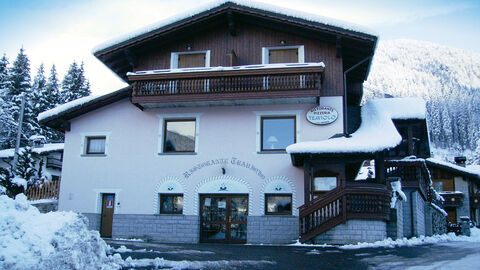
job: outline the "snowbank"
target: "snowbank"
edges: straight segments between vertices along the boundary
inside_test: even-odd
[[[390,238],[381,241],[377,241],[372,243],[359,243],[352,245],[346,245],[338,247],[341,249],[353,249],[368,248],[387,247],[391,248],[395,247],[408,246],[413,246],[427,244],[431,244],[447,242],[480,242],[480,229],[476,228],[471,228],[471,236],[457,236],[453,233],[450,233],[441,235],[437,235],[426,237],[425,236],[415,237],[409,239],[405,238],[394,240]]]
[[[393,98],[389,99],[380,99],[368,101],[362,108],[361,114],[362,116],[362,123],[359,129],[348,138],[344,137],[318,141],[302,142],[290,145],[285,150],[290,153],[372,153],[395,147],[401,142],[402,138],[393,124],[392,120],[407,119],[425,119],[425,103],[422,99],[416,98]]]
[[[72,212],[51,212],[43,215],[34,207],[29,204],[25,195],[21,194],[13,200],[4,195],[0,196],[0,269],[120,269],[119,264],[112,261],[116,258],[106,255],[107,246],[97,232],[88,230],[86,225],[85,218]]]

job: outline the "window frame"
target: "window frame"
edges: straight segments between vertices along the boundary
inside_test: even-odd
[[[157,147],[155,155],[196,155],[198,152],[200,132],[200,117],[203,113],[188,113],[184,114],[158,114],[157,116],[159,119]],[[165,120],[188,120],[191,119],[195,119],[195,152],[164,152],[165,132]]]
[[[293,123],[294,129],[293,131],[294,135],[294,139],[293,143],[297,143],[297,119],[296,115],[286,115],[270,116],[264,115],[266,116],[260,116],[260,152],[285,152],[286,149],[264,149],[264,144],[263,140],[264,136],[264,120],[267,119],[293,119]]]
[[[312,184],[311,182],[312,190],[312,195],[315,197],[321,196],[325,194],[338,187],[339,187],[340,183],[340,177],[339,173],[334,172],[325,170],[320,170],[316,172],[315,172],[312,178]],[[333,189],[324,191],[318,190],[315,189],[315,179],[318,178],[336,178],[336,185]]]
[[[179,55],[190,54],[198,54],[205,53],[205,67],[210,67],[210,61],[211,51],[209,50],[200,50],[198,51],[191,51],[175,52],[171,52],[171,58],[170,65],[170,69],[177,69],[178,67],[178,57]],[[194,68],[196,67],[191,67]],[[197,67],[200,68],[202,67]]]
[[[197,122],[195,118],[186,118],[182,119],[164,119],[163,122],[163,126],[164,130],[163,131],[162,153],[170,154],[171,153],[195,153],[196,145],[196,137],[197,129],[196,122]],[[194,146],[192,151],[166,151],[166,147],[167,131],[168,122],[191,122],[195,123],[195,129],[194,136],[195,134],[194,142]]]
[[[295,45],[291,46],[282,46],[266,47],[262,47],[262,64],[269,64],[269,51],[272,50],[291,49],[298,49],[298,63],[305,63],[305,52],[304,45]]]
[[[105,155],[106,151],[106,136],[86,136],[85,141],[86,139],[85,146],[85,154],[88,155]],[[90,144],[91,140],[100,140],[103,139],[104,143],[104,151],[102,152],[90,152]]]
[[[87,132],[85,133],[81,133],[80,136],[80,146],[79,153],[80,151],[80,156],[85,157],[105,157],[109,155],[109,138],[111,134],[111,132]],[[104,153],[94,153],[87,151],[89,146],[89,139],[93,139],[96,138],[105,138],[105,146]],[[63,155],[62,158],[63,160]]]
[[[291,193],[265,193],[264,196],[264,202],[265,200],[264,207],[264,211],[265,215],[269,215],[270,216],[272,215],[289,216],[293,215],[293,194]],[[291,205],[289,213],[271,212],[268,211],[268,198],[269,196],[284,197],[289,197],[290,199],[290,203]]]
[[[182,193],[158,193],[159,199],[159,214],[162,215],[183,215],[184,203],[184,194]],[[175,199],[175,197],[181,197],[182,199],[182,210],[180,211],[175,211],[169,212],[171,211],[163,212],[162,209],[163,209],[162,204],[162,196],[169,197],[174,197],[174,201]]]

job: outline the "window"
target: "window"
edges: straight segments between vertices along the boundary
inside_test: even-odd
[[[292,213],[292,195],[290,194],[265,194],[265,214],[268,215],[291,215]]]
[[[182,119],[180,120],[165,120],[164,125],[164,132],[163,151],[164,153],[181,152],[195,152],[195,145],[196,123],[196,119]]]
[[[297,46],[291,46],[269,47],[262,47],[262,64],[285,63],[305,63],[304,54],[304,45],[299,45]]]
[[[182,68],[205,67],[210,67],[210,50],[204,51],[199,51],[177,52],[171,52],[171,69]]]
[[[287,146],[292,144],[296,142],[296,116],[269,117],[265,117],[265,116],[261,118],[261,151],[283,151]]]
[[[181,194],[160,194],[160,214],[182,214],[183,212],[183,195]]]
[[[105,136],[96,136],[94,137],[86,137],[86,143],[85,154],[90,155],[101,154],[105,154],[106,138]]]
[[[317,197],[330,191],[337,187],[338,183],[338,175],[332,172],[328,171],[320,171],[315,174],[315,176],[313,180],[313,187],[314,197]]]

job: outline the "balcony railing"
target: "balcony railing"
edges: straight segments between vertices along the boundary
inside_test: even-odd
[[[445,199],[444,204],[445,207],[457,207],[462,205],[463,203],[463,199],[464,195],[462,192],[458,192],[452,191],[454,192],[450,192],[446,191],[448,192],[440,192],[440,195]]]
[[[49,157],[47,158],[46,167],[48,168],[61,169],[62,167],[62,160],[60,159]]]
[[[298,64],[292,67],[272,68],[262,68],[245,66],[238,69],[234,67],[224,70],[212,70],[192,69],[188,72],[179,72],[169,73],[164,70],[158,74],[153,71],[144,73],[138,72],[128,76],[133,85],[132,99],[134,103],[170,101],[187,101],[226,99],[253,98],[288,97],[288,92],[293,97],[319,96],[323,78],[323,67]]]
[[[431,186],[431,180],[429,172],[424,161],[413,161],[393,160],[391,161],[386,161],[386,164],[385,164],[387,171],[386,173],[387,177],[400,177],[401,179],[402,188],[415,188],[419,190],[425,200],[432,201],[432,193],[430,192]]]
[[[480,208],[480,193],[473,193],[475,194],[470,194],[470,207]]]

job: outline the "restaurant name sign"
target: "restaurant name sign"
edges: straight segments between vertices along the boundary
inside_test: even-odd
[[[311,123],[318,125],[326,125],[334,122],[338,117],[338,113],[334,108],[327,106],[316,106],[308,111],[306,115],[307,120]]]

